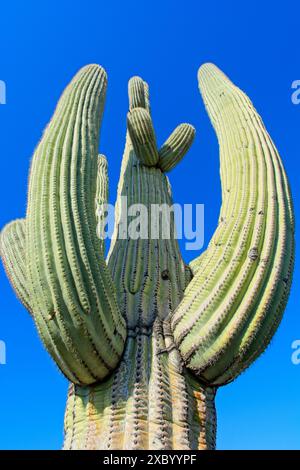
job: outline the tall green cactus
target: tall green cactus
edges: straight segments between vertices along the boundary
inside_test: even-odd
[[[287,179],[279,155],[260,118],[247,97],[213,64],[204,64],[199,71],[199,84],[204,101],[219,140],[223,202],[218,226],[206,251],[187,266],[181,258],[175,234],[174,219],[170,218],[170,237],[151,238],[151,206],[164,204],[171,208],[172,202],[170,184],[165,174],[177,165],[192,144],[195,131],[188,123],[178,126],[162,146],[158,149],[150,110],[148,86],[140,77],[133,77],[129,83],[129,112],[127,118],[127,133],[116,206],[115,230],[106,263],[104,256],[104,242],[101,238],[104,204],[107,200],[107,163],[104,155],[98,156],[98,132],[105,98],[106,74],[101,67],[92,64],[80,70],[62,95],[53,117],[36,149],[31,166],[26,219],[13,221],[3,229],[1,236],[1,253],[7,273],[18,296],[32,315],[44,345],[70,383],[65,422],[65,449],[211,449],[215,447],[216,423],[214,399],[217,388],[231,381],[250,365],[267,346],[281,319],[290,289],[293,265],[293,211]],[[147,209],[147,237],[133,237],[121,232],[124,218],[132,219],[126,209],[139,202]]]

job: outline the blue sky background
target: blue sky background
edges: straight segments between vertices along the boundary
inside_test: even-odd
[[[125,120],[127,109],[127,81],[133,75],[139,74],[150,83],[152,110],[159,144],[179,122],[191,122],[197,129],[196,141],[186,158],[171,174],[175,202],[205,204],[205,240],[207,244],[216,226],[221,201],[217,142],[199,95],[196,76],[198,67],[204,62],[212,61],[225,71],[251,98],[260,113],[281,154],[291,183],[295,204],[296,217],[299,216],[299,147],[300,107],[291,103],[291,83],[300,78],[299,33],[299,15],[295,2],[287,0],[279,8],[279,2],[253,0],[245,3],[239,1],[161,0],[94,1],[54,0],[42,2],[29,0],[0,3],[0,78],[7,84],[7,104],[0,107],[0,227],[11,220],[24,215],[27,189],[27,173],[32,153],[63,89],[76,71],[83,65],[96,62],[104,66],[108,74],[109,82],[100,148],[109,158],[110,200],[114,203],[125,134]],[[299,306],[299,265],[297,261],[292,292],[283,322],[266,353],[234,383],[219,390],[217,398],[218,418],[218,449],[300,449],[300,409],[299,405],[300,367],[291,363],[291,343],[300,337]],[[0,338],[7,344],[7,365],[0,365],[0,449],[59,449],[63,439],[63,420],[67,383],[42,347],[30,317],[15,297],[1,266],[0,271]],[[187,251],[185,258],[189,260],[197,254]]]

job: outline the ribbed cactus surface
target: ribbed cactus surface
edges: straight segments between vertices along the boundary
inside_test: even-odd
[[[248,98],[213,64],[204,64],[199,71],[200,90],[219,141],[223,200],[218,226],[207,249],[188,266],[183,262],[176,239],[174,217],[171,211],[168,227],[162,227],[160,215],[154,221],[152,208],[173,207],[171,188],[166,174],[180,162],[193,142],[195,131],[190,124],[180,124],[162,146],[158,146],[150,110],[148,85],[138,76],[129,81],[129,111],[127,117],[127,133],[116,203],[115,228],[107,260],[104,259],[104,210],[108,195],[107,162],[103,155],[98,155],[99,130],[106,91],[106,73],[101,67],[92,64],[80,70],[62,95],[55,112],[34,154],[30,172],[27,217],[8,224],[1,233],[1,253],[7,273],[19,298],[32,315],[44,345],[70,383],[65,420],[65,449],[214,449],[216,439],[216,418],[214,400],[217,387],[231,381],[253,362],[267,346],[281,319],[289,293],[293,266],[293,211],[287,179],[278,153],[259,116]],[[131,208],[139,204],[144,208],[143,229],[137,221],[133,232],[124,230],[124,220],[132,226]],[[153,237],[153,226],[158,236]],[[167,228],[170,236],[162,232]]]

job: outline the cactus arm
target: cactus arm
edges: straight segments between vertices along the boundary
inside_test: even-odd
[[[172,132],[170,136],[162,146],[159,151],[159,166],[164,173],[170,171],[178,164],[188,151],[192,144],[195,136],[195,131],[194,127],[189,124],[181,124]]]
[[[96,195],[96,208],[97,230],[97,234],[100,241],[101,242],[102,256],[104,256],[105,248],[104,238],[105,220],[105,205],[108,201],[108,166],[107,161],[104,155],[100,154],[98,157],[98,170],[97,174]]]
[[[139,77],[134,75],[129,81],[128,85],[129,107],[130,111],[137,108],[143,108],[150,111],[149,97],[149,93],[148,84]]]
[[[2,231],[0,237],[0,253],[8,277],[18,297],[22,303],[29,311],[31,310],[30,303],[30,295],[28,290],[26,276],[25,253],[25,234],[26,230],[25,223],[26,225],[25,219],[18,219],[6,225]]]
[[[287,258],[281,264],[275,265],[272,278],[268,289],[258,304],[257,312],[249,324],[240,344],[239,349],[239,353],[231,367],[225,371],[219,380],[225,383],[229,381],[239,373],[239,369],[244,369],[249,366],[264,351],[274,335],[280,323],[287,303],[292,281],[294,262],[294,219],[292,202],[289,185],[285,171],[277,151],[273,143],[270,138],[269,142],[272,159],[277,162],[281,174],[283,187],[285,193],[284,197],[286,206],[285,220],[279,225],[278,230],[286,230],[286,234],[282,238],[286,236],[285,245],[285,250],[282,256]],[[260,119],[258,123],[262,131],[266,131]],[[261,333],[257,334],[258,329],[261,329]],[[262,342],[262,334],[264,334],[264,339]]]
[[[102,253],[101,242],[97,237],[95,206],[99,124],[102,115],[106,85],[106,75],[103,69],[95,64],[80,70],[65,91],[34,155],[30,175],[27,213],[26,252],[28,282],[32,298],[32,307],[36,324],[46,347],[64,374],[75,383],[88,384],[101,380],[115,368],[122,353],[126,334],[125,323],[118,306],[113,284]]]
[[[171,323],[175,341],[187,366],[203,380],[215,385],[221,385],[232,380],[247,367],[266,348],[280,321],[288,295],[292,276],[293,256],[293,219],[290,193],[285,173],[279,156],[258,114],[245,94],[230,82],[226,76],[213,65],[205,64],[199,70],[199,83],[206,107],[216,131],[220,147],[222,194],[223,200],[218,227],[204,255],[192,264],[194,275],[180,304],[172,316]]]
[[[144,108],[134,108],[128,113],[127,120],[127,126],[129,134],[135,153],[140,161],[147,166],[155,166],[159,159],[154,129],[152,124],[152,120],[149,112]]]

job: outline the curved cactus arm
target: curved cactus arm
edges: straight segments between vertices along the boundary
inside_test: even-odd
[[[104,256],[105,248],[104,232],[105,226],[105,206],[108,201],[108,165],[106,157],[101,154],[98,157],[98,170],[97,174],[96,195],[96,208],[97,230],[97,234],[99,239],[101,243],[102,252],[102,256]]]
[[[18,219],[6,225],[2,231],[0,237],[0,254],[8,277],[18,297],[24,306],[31,312],[30,301],[30,294],[27,286],[25,256],[25,234],[26,230],[25,223],[26,225],[25,219]]]
[[[218,227],[205,253],[191,265],[195,274],[187,289],[183,299],[171,318],[171,324],[175,341],[187,366],[209,384],[221,385],[232,380],[247,367],[267,346],[281,319],[290,288],[293,265],[293,219],[291,199],[287,180],[280,157],[259,116],[247,96],[231,82],[218,68],[211,64],[206,64],[199,69],[199,79],[202,96],[219,140],[223,200]]]
[[[98,65],[90,65],[80,70],[62,95],[56,110],[34,154],[30,175],[27,213],[26,248],[27,275],[34,318],[40,334],[47,349],[63,372],[74,383],[89,384],[103,379],[115,368],[122,354],[126,335],[126,327],[118,306],[114,286],[103,256],[101,241],[97,238],[95,206],[99,129],[104,103],[106,86],[106,72]]]
[[[194,140],[195,135],[195,131],[194,127],[189,124],[183,124],[180,125],[172,132],[170,136],[162,146],[159,151],[159,166],[164,173],[170,171],[178,164],[188,151],[192,144]]]

